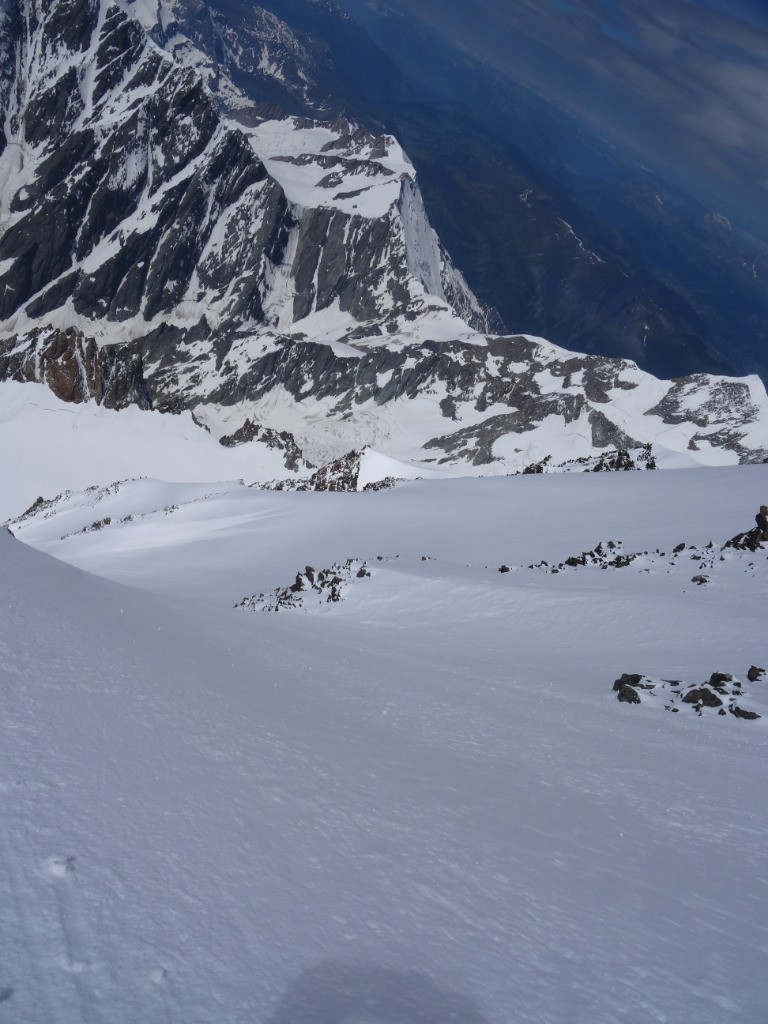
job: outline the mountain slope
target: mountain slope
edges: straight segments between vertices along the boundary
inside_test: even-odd
[[[543,3],[518,9],[490,0],[470,9],[463,3],[408,5],[398,1],[339,0],[393,61],[411,97],[378,95],[377,116],[403,140],[419,171],[432,220],[482,300],[498,309],[508,327],[545,336],[564,347],[631,358],[655,375],[672,376],[697,371],[761,374],[766,380],[766,197],[760,179],[763,107],[749,100],[765,90],[765,14],[754,14],[754,35],[744,23],[746,5],[676,4],[662,21],[642,4]],[[601,263],[591,265],[562,232],[563,220]],[[621,37],[631,23],[633,42]],[[344,65],[342,48],[334,56]]]
[[[414,190],[412,169],[393,140],[353,134],[351,125],[315,132],[316,150],[297,151],[289,123],[282,127],[290,151],[273,153],[290,180],[291,165],[311,163],[328,201],[319,205],[330,212],[308,211],[291,200],[257,155],[258,143],[219,116],[201,74],[164,54],[123,7],[105,2],[92,5],[59,0],[52,7],[21,4],[21,23],[5,63],[15,60],[15,74],[5,129],[4,172],[6,213],[0,245],[2,298],[0,312],[8,328],[41,322],[110,325],[109,341],[147,336],[174,321],[195,336],[226,335],[227,324],[270,324],[266,306],[284,279],[298,280],[291,323],[338,298],[343,310],[382,317],[419,307],[419,288],[429,289],[440,300],[453,290],[467,313],[480,311],[436,244],[424,219]],[[378,196],[372,203],[332,201],[347,186]],[[339,262],[338,246],[343,238],[351,254]],[[428,252],[414,246],[414,230],[423,236]],[[377,178],[387,180],[377,192]]]
[[[509,472],[546,456],[581,457],[598,448],[659,444],[711,461],[760,461],[768,455],[764,429],[768,404],[760,383],[695,376],[670,385],[641,373],[628,361],[576,356],[534,338],[488,336],[489,319],[431,229],[412,166],[394,137],[372,135],[346,119],[324,122],[269,118],[197,48],[208,36],[185,37],[175,16],[209,18],[207,5],[89,2],[20,0],[2,46],[8,104],[0,163],[0,377],[45,382],[66,400],[94,399],[117,409],[132,404],[168,411],[191,409],[219,437],[236,433],[248,417],[271,429],[292,432],[315,464],[369,442],[396,458]]]
[[[310,1024],[319,1017],[503,1024],[511,1017],[560,1024],[565,1017],[642,1024],[652,1017],[702,1024],[754,1024],[765,1004],[766,897],[755,881],[766,873],[765,681],[747,682],[749,665],[765,666],[766,558],[733,551],[704,588],[689,582],[701,567],[688,556],[746,526],[767,485],[765,466],[703,472],[594,474],[412,484],[379,495],[270,494],[239,488],[190,502],[192,489],[139,481],[109,495],[114,521],[134,512],[134,520],[59,540],[88,519],[87,504],[29,525],[27,538],[131,586],[94,578],[0,534],[0,705],[5,734],[0,753],[4,840],[0,850],[2,1012],[28,1024],[51,1021]],[[731,672],[744,686],[740,704],[765,716],[751,721],[685,705],[674,715],[650,698],[637,706],[618,702],[612,684],[625,671],[701,684],[715,671]],[[365,560],[372,576],[353,580],[340,602],[268,615],[232,608],[243,596],[291,583],[307,563],[319,570],[352,556]],[[579,567],[554,574],[526,567],[529,561],[557,561],[594,545],[601,535],[642,551],[696,544],[673,567],[649,561],[622,569]]]

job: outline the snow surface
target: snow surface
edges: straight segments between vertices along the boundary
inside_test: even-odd
[[[395,139],[386,135],[386,150],[383,156],[373,156],[371,144],[362,147],[353,155],[347,151],[323,151],[324,147],[337,143],[341,137],[340,132],[319,123],[306,128],[300,119],[286,118],[266,121],[248,131],[251,144],[272,177],[280,183],[289,201],[302,209],[328,207],[370,218],[381,217],[399,200],[403,178],[415,176],[414,168]],[[330,172],[334,184],[326,184]]]
[[[58,400],[45,385],[0,382],[0,470],[3,478],[0,493],[0,522],[21,512],[40,496],[51,498],[65,489],[83,489],[93,484],[104,485],[121,478],[146,475],[176,481],[191,479],[206,481],[283,478],[295,475],[287,471],[279,452],[257,442],[229,450],[194,422],[189,412],[169,416],[132,407],[118,412],[90,402],[76,405]]]
[[[746,528],[768,492],[768,466],[423,482],[367,494],[273,493],[238,487],[182,487],[145,480],[69,498],[51,515],[16,526],[20,537],[111,580],[90,575],[0,533],[0,783],[4,834],[0,852],[0,1016],[27,1024],[171,1021],[264,1024],[448,1024],[673,1022],[677,1024],[757,1024],[768,1004],[768,819],[765,780],[766,722],[619,704],[610,686],[623,671],[703,683],[717,669],[744,679],[750,663],[766,666],[766,553],[730,552],[704,588],[691,584],[695,561],[611,570],[587,568],[552,574],[525,566],[544,557],[553,563],[611,537],[632,550],[721,541]],[[271,614],[233,609],[241,597],[290,583],[305,563],[321,568],[353,556],[365,560],[372,576],[350,582],[340,603]],[[744,706],[768,715],[768,680],[747,685]],[[88,533],[71,533],[107,511],[113,523]]]

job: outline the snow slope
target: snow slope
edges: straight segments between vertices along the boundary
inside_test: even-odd
[[[142,411],[134,407],[117,412],[91,402],[75,405],[58,400],[44,384],[0,383],[0,463],[4,483],[0,495],[0,521],[19,514],[40,496],[49,498],[66,489],[83,489],[92,485],[106,485],[119,478],[149,475],[173,481],[192,479],[203,481],[267,479],[294,475],[286,468],[279,451],[257,442],[244,447],[226,448],[195,423],[189,411],[176,416]]]
[[[765,623],[767,552],[727,552],[701,588],[689,582],[699,563],[668,557],[672,545],[718,543],[751,524],[754,507],[768,492],[768,468],[762,466],[689,471],[539,476],[409,483],[389,492],[342,495],[183,488],[139,480],[108,493],[95,511],[74,495],[52,514],[20,523],[18,536],[114,580],[98,579],[0,533],[0,704],[3,843],[0,847],[0,1013],[18,1021],[315,1024],[333,1021],[504,1024],[509,1021],[710,1024],[761,1021],[768,998],[766,894],[768,823],[764,778],[768,682],[745,683],[749,665],[768,665]],[[717,669],[745,681],[744,705],[765,716],[755,721],[618,703],[610,686],[623,671],[703,683]],[[352,556],[364,560],[372,575],[344,583],[343,601],[269,615],[231,607],[243,596],[290,582],[306,562],[319,569]],[[666,554],[622,569],[579,568],[554,574],[524,567],[543,558],[555,563],[602,539]],[[103,529],[58,539],[108,507],[114,522]]]

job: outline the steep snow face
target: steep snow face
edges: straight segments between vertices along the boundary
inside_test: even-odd
[[[375,137],[351,124],[312,122],[292,118],[265,121],[248,132],[253,147],[294,205],[304,210],[325,208],[374,219],[383,217],[398,204],[404,180],[413,180],[415,173],[412,165],[393,136]],[[408,269],[417,276],[408,261]]]
[[[686,472],[598,474],[414,483],[380,494],[281,494],[140,482],[75,498],[18,532],[107,580],[77,570],[0,533],[0,794],[2,798],[0,953],[3,1014],[17,1022],[310,1024],[322,1020],[480,1024],[673,1021],[688,1024],[754,1024],[764,1016],[768,826],[765,795],[766,677],[749,679],[750,667],[768,667],[765,615],[767,553],[726,552],[700,587],[701,551],[749,525],[768,488],[768,466]],[[353,558],[371,574],[344,580],[339,602],[313,600],[273,615],[233,608],[246,596],[293,584]],[[672,680],[705,688],[715,671],[732,674],[740,708],[764,717],[753,720],[672,699]],[[569,566],[556,574],[527,566],[543,559],[554,565],[603,539],[649,555],[627,567]],[[612,686],[626,672],[657,682],[658,698],[642,688],[640,704],[620,703]]]

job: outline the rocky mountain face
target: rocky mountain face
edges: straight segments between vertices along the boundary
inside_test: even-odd
[[[433,223],[480,298],[497,309],[508,328],[547,337],[563,347],[636,360],[644,370],[666,377],[695,372],[758,373],[768,382],[768,277],[765,219],[768,207],[763,196],[745,197],[760,186],[734,176],[727,194],[705,200],[693,179],[716,179],[743,148],[723,143],[702,148],[699,174],[667,172],[632,146],[638,135],[624,122],[622,131],[604,123],[598,130],[591,117],[601,105],[599,89],[588,98],[569,87],[569,70],[597,82],[598,68],[623,46],[607,33],[602,58],[572,45],[563,66],[563,52],[558,46],[577,28],[604,27],[624,6],[611,4],[605,18],[590,18],[589,5],[577,15],[556,12],[558,4],[528,4],[513,20],[513,7],[504,3],[486,3],[474,14],[475,31],[484,37],[484,45],[468,46],[455,22],[473,19],[466,4],[456,0],[414,6],[405,0],[337,0],[398,65],[400,89],[376,95],[376,114],[405,145],[417,168]],[[608,90],[601,80],[605,102],[633,107],[632,76]],[[658,144],[666,138],[676,114],[659,109],[646,125]],[[549,35],[553,47],[531,44],[522,61],[517,59],[532,23]],[[665,70],[682,85],[679,61],[656,56],[662,78]],[[737,58],[717,44],[719,72],[711,71],[711,82]],[[543,90],[534,86],[525,66],[536,52],[534,78],[547,83]],[[696,86],[687,85],[688,100],[707,106]],[[700,170],[720,150],[723,155],[720,169]],[[727,120],[703,119],[715,137]],[[344,63],[342,46],[333,52],[353,77],[356,62]],[[696,47],[689,33],[680,32],[681,49]],[[650,104],[660,100],[656,89],[639,90]],[[753,210],[746,222],[730,206]],[[731,4],[725,17],[740,18]],[[698,5],[685,5],[688,18]],[[667,159],[676,146],[663,146]]]
[[[412,165],[393,136],[375,136],[346,119],[273,118],[276,91],[310,107],[322,93],[322,64],[282,19],[256,6],[246,38],[228,33],[225,14],[198,0],[121,3],[104,0],[4,0],[0,41],[0,90],[5,116],[0,137],[0,378],[43,381],[67,401],[97,400],[118,409],[130,403],[172,412],[187,407],[218,436],[246,443],[261,430],[291,436],[316,465],[366,443],[412,461],[498,472],[521,467],[554,452],[563,458],[660,441],[673,449],[753,462],[768,457],[768,401],[759,381],[698,376],[662,383],[625,360],[574,355],[536,338],[491,335],[492,321],[457,271],[430,226]],[[240,90],[237,77],[258,74],[266,83],[263,104]]]
[[[172,55],[177,62],[194,68],[203,77],[216,102],[227,115],[248,124],[273,116],[300,116],[331,119],[340,113],[340,96],[346,89],[326,45],[316,36],[287,23],[279,5],[271,5],[271,9],[242,0],[227,0],[211,5],[201,0],[186,0],[149,4],[127,0],[129,6],[155,41]],[[332,4],[327,4],[325,15],[343,24],[351,21]],[[294,3],[287,13],[293,21],[299,6]]]

